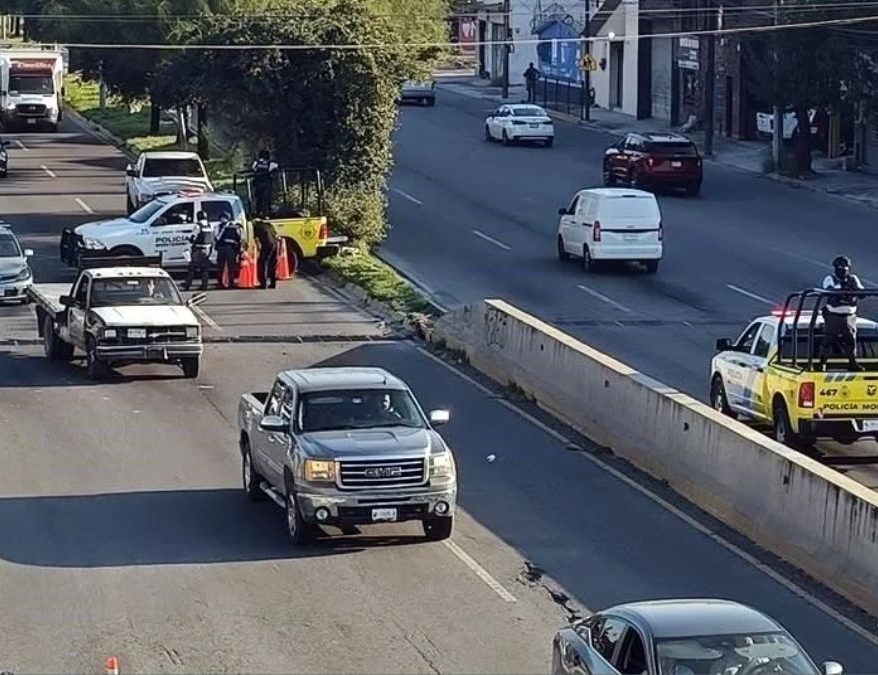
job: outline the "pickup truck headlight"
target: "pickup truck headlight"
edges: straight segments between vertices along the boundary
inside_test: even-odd
[[[199,337],[199,328],[196,326],[186,326],[186,337],[192,339]]]
[[[26,281],[32,277],[32,273],[29,267],[26,267],[16,276],[15,281]]]
[[[430,477],[450,477],[454,475],[454,463],[453,458],[450,452],[446,452],[436,455],[432,455],[430,459]]]
[[[86,237],[83,237],[83,244],[85,248],[90,249],[101,249],[105,248],[103,244],[100,241]]]
[[[309,459],[305,460],[304,469],[305,480],[313,482],[334,482],[335,478],[335,462],[324,460],[313,460]]]
[[[117,330],[114,328],[105,328],[102,332],[102,336],[107,339],[115,339],[117,336]]]

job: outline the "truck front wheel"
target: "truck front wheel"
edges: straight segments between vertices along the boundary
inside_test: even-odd
[[[56,335],[54,329],[54,323],[50,315],[46,314],[43,319],[43,327],[44,353],[47,359],[52,360],[57,360],[60,358],[59,349],[61,342]]]
[[[106,370],[106,364],[99,360],[97,356],[94,338],[89,337],[86,342],[86,368],[88,378],[92,380],[100,380],[105,376]]]
[[[306,544],[310,542],[314,539],[315,531],[313,525],[304,521],[296,500],[295,495],[292,489],[288,489],[285,496],[285,511],[288,536],[292,544],[297,546]]]
[[[181,362],[181,367],[185,378],[190,379],[195,378],[198,376],[200,368],[200,358],[196,357],[183,358]]]
[[[438,518],[432,518],[422,521],[423,530],[428,540],[433,541],[438,541],[447,539],[451,536],[453,528],[453,517],[440,517]]]

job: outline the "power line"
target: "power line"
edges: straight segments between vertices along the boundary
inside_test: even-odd
[[[346,44],[178,44],[88,43],[68,43],[60,42],[32,44],[36,46],[54,46],[84,49],[130,49],[196,51],[240,51],[255,50],[304,51],[354,51],[366,49],[399,48],[422,49],[452,47],[461,47],[459,42],[414,42]],[[877,21],[878,17],[871,15],[864,17],[855,17],[773,25],[769,25],[702,30],[693,30],[640,34],[636,36],[616,36],[614,40],[621,41],[650,38],[666,38],[708,35],[726,35],[750,33],[763,33],[787,30],[814,28],[825,26],[840,26]],[[516,45],[536,45],[548,42],[565,43],[604,42],[614,41],[607,36],[584,37],[580,36],[571,38],[533,39],[515,40]],[[466,42],[467,47],[503,45],[507,41],[501,40]]]

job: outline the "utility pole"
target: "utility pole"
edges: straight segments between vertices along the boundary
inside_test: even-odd
[[[591,86],[591,81],[590,70],[586,68],[585,73],[584,87],[585,105],[584,117],[585,121],[590,121],[591,95],[590,96]],[[585,0],[585,22],[584,33],[586,38],[585,47],[586,56],[591,54],[590,17],[590,0]]]
[[[503,33],[504,38],[503,49],[503,67],[502,90],[502,99],[507,99],[509,95],[509,88],[510,76],[509,72],[510,62],[510,42],[511,36],[510,17],[511,11],[510,4],[510,0],[503,0],[503,24],[504,28]]]
[[[774,170],[777,173],[781,167],[781,153],[783,133],[783,122],[780,107],[776,105],[773,108],[773,127],[772,150],[772,155]],[[779,22],[778,5],[778,0],[774,0],[774,25],[777,26]],[[776,68],[777,54],[777,29],[774,32],[774,48],[775,52],[773,56]]]
[[[714,10],[713,0],[709,0],[710,7],[707,11],[707,19],[706,23],[709,31],[707,35],[707,60],[705,76],[704,97],[705,132],[704,145],[704,151],[707,156],[713,156],[715,104],[715,54],[716,36],[714,32],[717,25],[718,12]]]

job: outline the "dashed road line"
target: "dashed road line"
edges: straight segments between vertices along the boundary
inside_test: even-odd
[[[15,138],[15,143],[18,145],[20,149],[27,151],[29,151],[29,147],[28,149],[20,140],[16,139]]]
[[[85,212],[90,214],[94,214],[94,210],[83,200],[77,197],[75,201]]]
[[[40,168],[45,172],[46,172],[49,177],[53,178],[57,178],[57,175],[45,165],[40,165]]]
[[[732,284],[726,284],[727,288],[732,291],[765,304],[773,305],[777,303],[757,294]]]
[[[410,194],[404,191],[394,188],[393,191],[409,201],[418,205],[423,205],[423,202]]]
[[[580,284],[576,287],[582,291],[626,313],[631,313],[630,309],[605,295],[585,285]]]
[[[502,598],[505,602],[512,603],[517,601],[515,597],[507,590],[477,562],[462,549],[462,548],[452,541],[446,540],[443,544],[488,586]]]
[[[479,231],[474,229],[472,233],[476,236],[502,249],[507,251],[512,250],[511,247],[501,241]]]
[[[872,644],[878,646],[878,636],[854,621],[848,618],[783,575],[726,539],[649,489],[589,452],[583,452],[579,455],[605,471],[687,524],[703,534],[789,591]],[[497,398],[496,393],[452,365],[436,356],[424,348],[418,347],[419,351],[457,376],[480,390],[566,447],[570,444],[570,440],[560,432],[534,417],[507,399]]]

